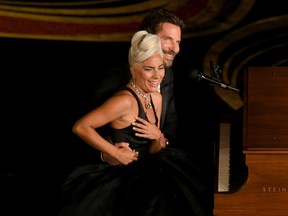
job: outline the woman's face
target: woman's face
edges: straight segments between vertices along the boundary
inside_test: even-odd
[[[164,64],[163,59],[159,53],[155,53],[149,58],[145,61],[141,63],[137,64],[136,68],[134,72],[136,82],[135,83],[138,87],[143,93],[149,93],[157,91],[160,84],[164,76],[165,72]]]

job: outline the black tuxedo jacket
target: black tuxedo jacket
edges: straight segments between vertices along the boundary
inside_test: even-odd
[[[174,93],[174,77],[173,72],[171,68],[165,68],[165,75],[161,84],[161,88],[160,89],[162,96],[162,112],[160,122],[160,128],[163,133],[164,133],[165,137],[169,139],[171,141],[175,139],[178,125],[178,117],[175,106]]]

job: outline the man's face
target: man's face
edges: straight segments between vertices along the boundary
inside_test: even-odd
[[[163,51],[164,53],[164,63],[166,67],[171,67],[173,63],[173,61],[175,57],[179,52],[180,50],[181,34],[181,30],[179,26],[174,25],[170,23],[163,23],[159,32],[157,32],[157,35],[160,37]]]

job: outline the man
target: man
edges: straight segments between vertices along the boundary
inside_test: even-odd
[[[160,87],[160,91],[162,95],[163,99],[162,106],[162,113],[160,121],[160,128],[165,137],[171,146],[176,138],[178,123],[178,116],[175,108],[173,79],[174,77],[173,73],[172,68],[173,61],[180,50],[181,34],[184,27],[184,22],[176,14],[169,10],[164,8],[158,8],[156,9],[152,9],[144,18],[140,26],[140,30],[145,30],[160,37],[163,51],[164,53],[165,75]],[[111,165],[116,165],[119,163],[117,161],[105,154],[101,155],[101,157],[104,161]],[[127,143],[117,143],[118,147],[127,147],[130,145]]]

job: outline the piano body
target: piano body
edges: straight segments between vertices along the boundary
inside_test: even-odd
[[[245,72],[244,93],[243,134],[243,153],[248,170],[248,174],[246,182],[235,191],[227,191],[215,190],[214,197],[214,216],[287,216],[288,214],[288,67],[251,67]],[[223,128],[229,133],[231,129],[229,124],[224,123]],[[221,137],[228,142],[227,133],[219,133]],[[224,149],[219,148],[219,153],[227,150],[224,142]],[[219,175],[221,175],[221,168],[219,168]],[[224,160],[228,160],[224,156]]]

